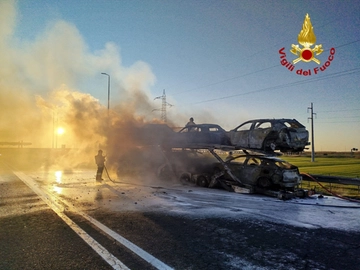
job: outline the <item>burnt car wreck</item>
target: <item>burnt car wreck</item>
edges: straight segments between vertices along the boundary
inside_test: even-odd
[[[177,133],[165,124],[148,124],[137,133],[141,138],[142,144],[159,147],[164,162],[156,168],[159,178],[164,180],[174,178],[187,182],[193,182],[199,186],[212,188],[221,187],[227,190],[244,193],[262,193],[283,199],[300,196],[306,196],[306,191],[297,189],[302,179],[297,167],[276,157],[276,150],[283,152],[302,152],[308,144],[308,132],[304,126],[294,119],[259,119],[248,121],[229,131],[225,131],[222,127],[216,124],[200,124],[184,127]],[[238,155],[223,160],[219,154],[228,151],[236,151]],[[152,130],[158,130],[155,134]]]
[[[251,154],[246,151],[242,153],[226,159],[221,158],[217,151],[212,148],[198,150],[190,149],[174,149],[170,152],[165,153],[167,162],[160,167],[158,173],[159,177],[163,179],[176,178],[183,182],[190,182],[202,187],[215,188],[222,188],[232,192],[245,193],[260,193],[277,197],[281,199],[288,199],[294,197],[305,197],[308,192],[297,188],[301,182],[302,177],[297,167],[275,156],[269,156],[262,154]]]
[[[248,121],[228,132],[228,134],[231,144],[237,149],[247,148],[245,149],[261,150],[267,152],[278,150],[282,152],[300,152],[304,150],[306,146],[310,144],[308,141],[309,135],[305,127],[295,119],[258,119]]]
[[[272,154],[276,151],[285,152],[302,152],[309,144],[309,133],[301,123],[294,119],[258,119],[247,121],[229,131],[225,131],[220,125],[214,124],[196,124],[184,127],[178,132],[173,131],[170,127],[165,124],[146,124],[136,132],[137,136],[141,137],[142,144],[149,145],[160,145],[167,148],[193,148],[195,149],[212,147],[216,149],[222,149],[226,148],[240,150],[244,149],[259,152]]]

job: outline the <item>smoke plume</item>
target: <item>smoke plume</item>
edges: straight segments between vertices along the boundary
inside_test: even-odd
[[[150,96],[150,86],[155,82],[155,77],[146,63],[139,61],[128,67],[122,66],[118,47],[109,41],[101,51],[90,52],[81,35],[75,26],[65,21],[57,21],[49,23],[44,30],[33,40],[23,40],[15,35],[17,13],[15,1],[0,1],[0,48],[1,52],[0,71],[0,142],[30,142],[34,148],[59,148],[63,146],[69,150],[67,157],[56,161],[66,167],[75,167],[80,164],[90,164],[94,167],[94,156],[100,147],[107,155],[108,163],[115,164],[134,151],[133,149],[137,144],[133,139],[138,127],[145,123],[156,122],[149,113],[153,108]],[[104,79],[104,86],[106,77],[102,76],[102,71],[111,74],[112,95],[110,111],[96,98],[89,93],[95,89],[84,89],[84,85],[91,88],[92,83],[98,78]],[[64,130],[64,134],[56,133],[59,126]]]

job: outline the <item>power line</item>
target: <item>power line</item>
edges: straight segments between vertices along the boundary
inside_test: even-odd
[[[360,72],[360,68],[357,68],[353,69],[339,72],[333,73],[316,78],[305,80],[301,80],[294,82],[284,84],[275,86],[268,87],[261,89],[256,90],[243,93],[236,94],[217,98],[191,103],[192,104],[198,104],[210,102],[220,100],[232,98],[245,95],[262,92],[281,89],[282,88],[291,87],[304,84],[323,80],[328,79],[349,75],[355,73]]]
[[[244,74],[227,79],[205,85],[198,87],[192,88],[192,89],[174,93],[172,93],[172,95],[176,95],[200,89],[218,84],[232,80],[250,75],[280,66],[281,65],[277,65],[270,67]],[[263,49],[256,52],[245,58],[246,59],[250,59],[254,57],[254,56],[264,52],[268,52],[268,49]],[[339,17],[317,27],[317,29],[320,29],[328,25],[341,19],[340,17]],[[353,41],[334,47],[338,48],[346,46],[360,41],[360,39]],[[276,47],[289,41],[293,39],[294,38],[289,38],[291,39],[288,39],[273,45],[273,47]],[[222,67],[229,66],[233,64],[238,62],[239,61],[235,61],[228,64],[223,65]],[[201,74],[206,74],[211,73],[217,71],[215,70]],[[325,50],[323,51],[325,52],[331,50],[329,49]],[[185,82],[187,81],[182,81]]]
[[[354,121],[337,121],[325,122],[319,121],[321,122],[317,121],[317,123],[328,124],[332,123],[330,124],[335,123],[360,123],[360,120],[356,120]]]
[[[324,113],[333,112],[341,112],[356,111],[360,111],[360,109],[343,109],[339,110],[335,110],[321,111],[317,111],[320,112],[326,112]]]
[[[255,71],[240,75],[226,79],[213,83],[212,83],[205,85],[199,87],[193,88],[189,90],[184,91],[175,93],[173,95],[181,94],[184,93],[200,89],[219,84],[236,79],[250,75],[257,73],[274,68],[279,66],[280,65],[275,65],[270,67],[269,67],[259,70]]]
[[[289,84],[294,84],[291,86],[300,85],[304,83],[313,82],[323,80],[329,77],[331,78],[338,77],[355,73],[359,72],[359,68],[355,68],[353,69],[329,74],[319,77],[306,80],[297,81]],[[219,84],[225,82],[243,77],[257,73],[262,72],[282,65],[278,64],[276,65],[251,72],[237,76],[223,80],[209,84],[194,88],[184,91],[176,93],[174,95],[188,92],[200,89]],[[217,99],[208,100],[197,102],[191,104],[197,104],[212,101],[221,100],[219,99],[230,98],[238,95],[232,95],[232,96],[225,97],[221,97]],[[264,90],[269,90],[274,88],[275,87],[270,87],[268,88],[262,89],[245,93],[244,94],[246,94],[257,92],[261,92]],[[358,40],[350,42],[347,43],[336,47],[334,48],[337,48],[349,45],[360,41],[360,39],[358,39]],[[277,87],[287,87],[288,84],[284,84],[286,85],[274,86]],[[239,95],[243,95],[243,94],[239,94]],[[344,74],[347,73],[348,71],[348,74]]]

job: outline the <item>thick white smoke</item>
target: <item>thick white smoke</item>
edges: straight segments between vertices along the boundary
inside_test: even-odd
[[[100,146],[115,159],[119,150],[129,146],[128,140],[130,140],[128,128],[146,122],[151,122],[153,117],[149,113],[153,109],[152,98],[149,98],[150,86],[155,82],[155,77],[146,63],[139,61],[128,67],[122,66],[119,50],[115,44],[107,43],[101,51],[90,52],[81,35],[75,26],[65,21],[58,21],[49,23],[43,32],[38,34],[36,39],[32,41],[27,41],[15,36],[16,20],[17,14],[15,1],[0,1],[0,48],[1,52],[0,71],[0,142],[15,142],[22,141],[32,143],[32,147],[43,148],[59,147],[64,144],[75,152],[74,159],[67,159],[72,165],[88,161],[93,162],[93,158]],[[88,89],[79,88],[99,76],[101,72],[110,72],[114,94],[117,98],[112,98],[111,110],[108,118],[108,109],[89,93]],[[56,130],[59,125],[66,131],[63,135],[56,134]],[[111,134],[112,140],[110,146],[108,141]]]

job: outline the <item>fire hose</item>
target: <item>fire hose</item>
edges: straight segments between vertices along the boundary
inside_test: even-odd
[[[348,200],[348,201],[360,203],[360,200],[353,199],[342,196],[333,192],[327,188],[314,178],[314,177],[307,173],[300,173],[304,175],[305,175],[321,186],[322,188],[332,195],[341,199]]]
[[[111,179],[109,175],[108,171],[105,165],[104,166],[105,170],[108,177],[111,182],[116,183],[116,182]]]

